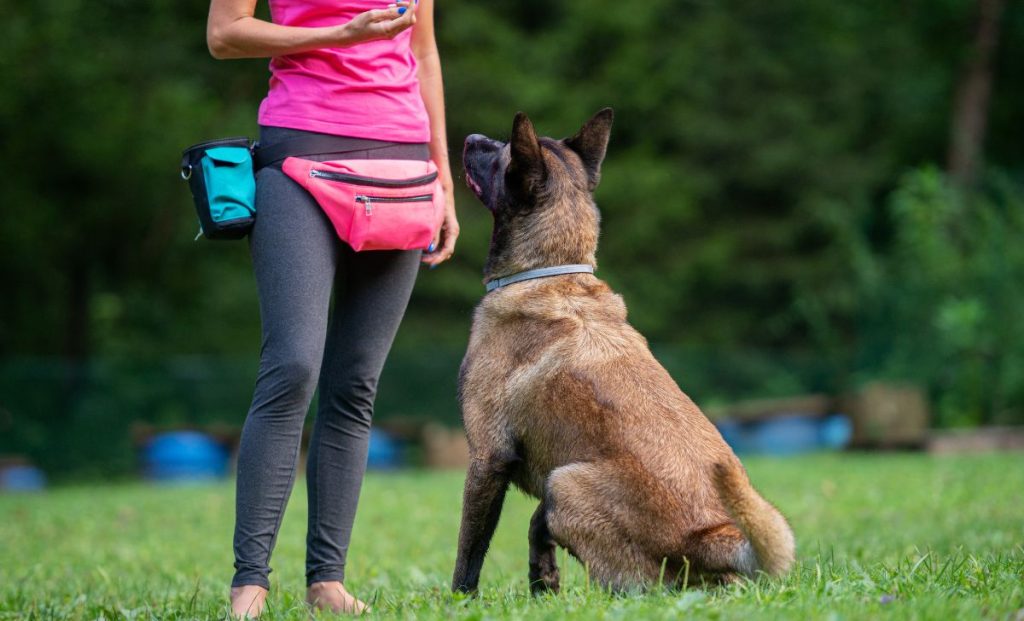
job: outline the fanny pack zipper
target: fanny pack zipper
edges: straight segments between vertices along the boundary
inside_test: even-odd
[[[389,203],[403,203],[430,202],[434,199],[432,194],[419,195],[404,197],[384,197],[361,195],[355,195],[355,201],[363,203],[365,208],[365,213],[368,217],[372,215],[372,205],[374,202]]]
[[[428,184],[436,180],[438,176],[436,172],[424,176],[407,179],[395,180],[381,179],[343,173],[339,173],[315,169],[310,169],[310,177],[343,182],[372,187],[395,188],[415,187]]]

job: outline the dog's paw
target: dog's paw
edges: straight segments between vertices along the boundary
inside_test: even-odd
[[[476,585],[469,585],[456,582],[452,584],[452,593],[461,596],[473,598],[478,595],[478,590]]]
[[[558,568],[542,572],[531,572],[530,579],[530,587],[532,595],[539,595],[545,593],[552,593],[557,594],[560,589],[560,578]]]

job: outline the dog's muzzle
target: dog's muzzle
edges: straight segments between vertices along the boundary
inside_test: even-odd
[[[494,168],[504,144],[480,134],[471,134],[465,139],[463,155],[463,162],[467,185],[479,199],[483,200],[492,181],[488,175]]]

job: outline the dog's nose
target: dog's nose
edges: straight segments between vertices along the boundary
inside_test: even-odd
[[[471,134],[465,138],[465,148],[474,147],[494,148],[493,147],[497,146],[497,142],[481,134]]]

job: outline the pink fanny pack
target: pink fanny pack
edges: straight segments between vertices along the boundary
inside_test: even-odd
[[[442,223],[444,214],[444,196],[435,164],[430,161],[406,160],[342,160],[319,162],[289,156],[282,162],[282,170],[312,194],[331,221],[339,237],[355,250],[402,250],[427,249],[435,237]]]

